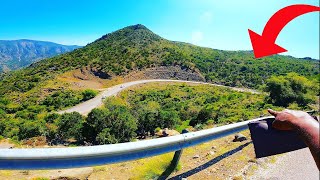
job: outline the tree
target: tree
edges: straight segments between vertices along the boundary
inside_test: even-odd
[[[289,73],[285,76],[273,76],[269,79],[267,80],[266,89],[270,94],[269,97],[269,101],[275,105],[287,107],[292,103],[296,103],[300,105],[301,106],[305,106],[314,101],[311,99],[314,97],[315,93],[312,89],[312,85],[311,81],[306,78],[295,73]]]
[[[213,106],[214,105],[208,104],[202,108],[196,117],[197,118],[193,118],[190,122],[190,125],[193,126],[198,125],[196,124],[201,124],[205,123],[209,120],[212,119],[216,119],[217,111],[218,109]]]
[[[159,117],[159,121],[157,123],[157,127],[168,128],[173,128],[180,123],[180,119],[177,111],[171,110],[160,110]]]
[[[108,122],[108,117],[110,113],[108,109],[99,109],[95,108],[89,113],[84,124],[83,131],[82,130],[83,136],[87,141],[94,143],[96,142],[96,139],[97,135],[110,125],[110,122]]]
[[[120,106],[116,107],[112,107],[113,111],[110,111],[110,114],[107,121],[111,123],[111,126],[109,126],[111,130],[111,134],[116,138],[118,142],[126,142],[130,141],[136,136],[135,132],[137,129],[137,121],[132,115],[129,110],[126,106]]]
[[[88,90],[84,90],[82,93],[82,97],[83,95],[82,101],[86,101],[93,98],[97,95],[97,92],[93,90],[87,89]]]
[[[58,121],[58,128],[57,132],[61,137],[63,139],[74,138],[79,141],[82,140],[81,131],[83,127],[84,119],[82,115],[77,112],[74,112],[70,113],[66,113],[61,115]]]
[[[44,134],[45,124],[46,123],[42,120],[32,120],[34,121],[27,120],[23,120],[23,123],[20,124],[20,130],[18,135],[19,139],[25,139],[40,136]]]
[[[96,140],[98,143],[99,144],[113,144],[118,142],[118,141],[115,136],[110,133],[112,133],[110,129],[108,128],[103,129],[98,135],[97,134]]]
[[[137,129],[137,120],[133,117],[128,108],[124,105],[119,104],[114,102],[110,102],[107,108],[98,109],[94,109],[89,113],[83,128],[83,135],[87,141],[97,144],[115,143],[122,142],[127,142],[136,136],[135,132]]]

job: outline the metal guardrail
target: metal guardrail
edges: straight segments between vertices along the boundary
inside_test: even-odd
[[[180,150],[229,135],[247,129],[250,122],[260,120],[274,118],[270,116],[227,125],[200,131],[187,133],[174,136],[155,139],[124,143],[104,145],[81,147],[55,148],[45,148],[23,149],[0,149],[0,169],[46,169],[69,168],[92,166],[115,163],[138,159],[154,156],[166,153]]]

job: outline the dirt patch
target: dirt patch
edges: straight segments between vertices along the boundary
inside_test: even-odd
[[[9,180],[24,179],[32,180],[37,179],[65,179],[69,180],[71,179],[75,179],[86,180],[89,175],[93,173],[93,168],[91,167],[87,167],[89,168],[81,168],[67,169],[47,170],[18,170],[12,171],[4,170],[0,170],[0,177],[3,179]]]
[[[47,146],[47,140],[45,136],[38,136],[40,137],[35,137],[27,139],[22,141],[22,145],[29,147],[40,147]]]
[[[163,66],[159,66],[161,67],[156,67],[147,69],[143,71],[140,71],[131,73],[124,77],[125,80],[132,81],[142,79],[175,79],[180,80],[199,81],[205,81],[205,79],[201,74],[200,72],[184,69],[183,69],[179,66],[168,66],[170,67]]]
[[[4,140],[0,140],[0,149],[8,149],[13,148],[16,146],[14,144],[5,139]]]
[[[95,75],[93,71],[92,71],[86,67],[84,68],[75,70],[67,72],[63,74],[58,76],[57,79],[59,81],[66,82],[70,84],[70,88],[73,89],[100,89],[105,87],[108,81],[106,80],[108,79],[103,79],[98,76]]]
[[[126,75],[122,76],[113,76],[98,70],[87,67],[67,72],[57,77],[57,81],[65,82],[69,84],[71,89],[101,89],[109,87],[113,85],[119,84],[121,83],[139,80],[146,79],[175,79],[179,80],[200,81],[205,81],[205,79],[200,72],[191,70],[183,69],[179,66],[170,66],[168,67],[162,66],[159,67],[149,68],[142,71],[134,71]]]

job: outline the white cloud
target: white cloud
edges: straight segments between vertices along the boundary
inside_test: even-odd
[[[201,42],[203,39],[203,33],[200,31],[194,31],[196,32],[192,32],[192,42],[193,44],[197,44]]]
[[[200,16],[200,20],[202,23],[209,24],[212,22],[213,16],[211,12],[207,11],[205,12]]]

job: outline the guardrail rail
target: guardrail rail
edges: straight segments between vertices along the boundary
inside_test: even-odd
[[[250,120],[236,123],[204,130],[177,135],[173,136],[141,141],[115,144],[93,146],[60,148],[38,148],[30,149],[32,148],[18,149],[0,149],[0,169],[22,169],[26,170],[37,169],[47,169],[70,168],[92,166],[115,163],[138,159],[154,156],[170,152],[177,151],[209,141],[233,134],[239,132],[248,128],[247,124],[253,121],[274,118],[271,116]]]

